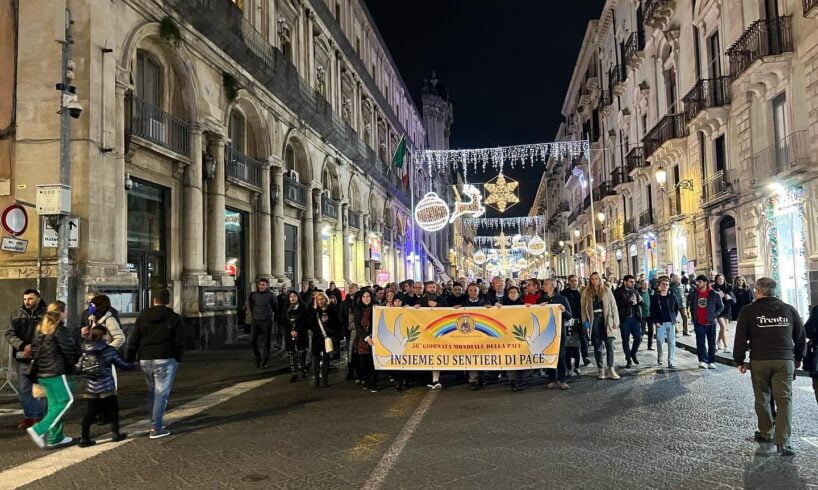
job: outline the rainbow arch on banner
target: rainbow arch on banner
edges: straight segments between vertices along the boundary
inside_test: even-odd
[[[503,338],[507,330],[505,325],[486,315],[465,312],[452,314],[443,317],[432,323],[425,328],[434,338],[440,338],[458,330],[458,319],[464,316],[471,318],[475,322],[474,330],[492,338]]]

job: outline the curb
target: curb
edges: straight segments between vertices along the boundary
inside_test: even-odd
[[[737,364],[733,358],[724,355],[716,354],[716,363],[733,367],[737,367]],[[678,341],[676,343],[676,347],[687,351],[693,354],[697,354],[697,348],[694,346],[688,345]],[[796,369],[796,377],[811,377],[810,373],[801,369]]]

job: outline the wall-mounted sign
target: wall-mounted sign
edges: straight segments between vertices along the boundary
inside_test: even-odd
[[[21,235],[26,231],[28,224],[28,216],[23,206],[16,204],[12,204],[4,209],[0,218],[0,223],[5,231],[15,237]]]
[[[15,253],[24,253],[27,247],[28,241],[14,238],[10,237],[3,237],[0,246],[0,250]]]
[[[376,237],[370,237],[369,241],[370,253],[370,259],[377,262],[380,262],[382,257],[381,254],[381,239]]]
[[[47,220],[45,220],[42,239],[42,246],[46,248],[57,248],[58,246],[59,236],[57,230],[55,230]],[[80,222],[78,217],[72,217],[68,219],[69,233],[69,248],[79,248],[79,224]]]

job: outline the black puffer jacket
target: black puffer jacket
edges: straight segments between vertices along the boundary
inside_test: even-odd
[[[305,350],[308,346],[308,337],[307,335],[308,327],[307,323],[308,319],[308,314],[307,307],[300,303],[296,308],[287,309],[284,316],[285,321],[283,335],[285,339],[285,345],[288,350]],[[292,338],[291,331],[297,332],[297,336],[295,340]]]
[[[5,334],[6,341],[12,346],[14,357],[21,362],[30,363],[31,359],[16,358],[17,352],[22,350],[28,345],[32,343],[36,333],[37,326],[40,322],[46,311],[47,307],[46,303],[41,299],[39,303],[33,311],[29,311],[22,305],[10,314],[10,324]]]
[[[307,324],[308,329],[312,332],[313,336],[311,354],[318,355],[324,352],[324,336],[319,325],[318,320],[320,316],[325,331],[328,337],[333,339],[337,338],[340,328],[338,314],[335,305],[328,305],[326,309],[323,309],[311,307],[308,309],[309,313]]]
[[[125,371],[134,369],[134,364],[125,362],[116,350],[102,340],[97,341],[87,341],[82,344],[82,355],[97,355],[102,361],[103,367],[105,371],[105,375],[99,378],[86,380],[86,393],[97,395],[105,393],[114,393],[116,389],[111,367],[113,365],[119,369]]]
[[[185,341],[184,326],[182,318],[170,308],[163,306],[153,306],[139,314],[136,320],[133,333],[128,341],[127,358],[132,363],[138,356],[139,360],[172,359],[181,362]]]
[[[77,347],[69,330],[61,323],[52,335],[36,334],[32,344],[32,357],[33,361],[30,376],[34,378],[58,376],[73,373],[75,364],[78,358]]]

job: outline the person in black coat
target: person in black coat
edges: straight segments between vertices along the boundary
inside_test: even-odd
[[[743,276],[737,276],[733,285],[733,293],[735,297],[735,302],[732,306],[732,320],[737,321],[739,313],[743,307],[753,302],[754,296],[753,291],[749,286]]]
[[[501,305],[503,306],[524,305],[523,300],[521,295],[520,290],[517,286],[512,286],[509,287],[501,301]]]
[[[650,315],[647,321],[656,327],[657,353],[657,365],[662,366],[663,348],[663,344],[667,339],[668,347],[668,368],[675,368],[675,321],[678,315],[680,309],[676,295],[670,293],[670,282],[668,278],[664,277],[658,281],[658,291],[651,300],[650,305]]]
[[[735,302],[735,297],[732,286],[726,282],[725,277],[721,274],[716,274],[712,288],[721,298],[724,306],[717,318],[719,327],[716,345],[718,350],[719,342],[721,342],[725,354],[730,353],[729,347],[727,342],[726,331],[728,323],[732,317],[732,309]]]
[[[284,314],[285,328],[284,336],[285,340],[285,347],[288,353],[291,372],[292,374],[290,382],[296,382],[298,378],[299,371],[302,377],[305,377],[305,364],[306,350],[308,345],[307,326],[308,315],[307,308],[301,301],[299,295],[294,291],[289,291],[287,298],[287,306]]]
[[[559,305],[561,312],[563,327],[561,330],[561,338],[558,359],[558,365],[556,369],[547,369],[549,381],[546,388],[558,388],[564,390],[571,388],[565,381],[566,377],[566,350],[567,336],[566,323],[572,319],[572,312],[567,299],[556,291],[556,286],[554,278],[546,278],[543,283],[543,290],[541,298],[541,304]]]
[[[378,391],[377,378],[377,372],[374,367],[374,362],[372,348],[373,342],[372,337],[373,327],[373,307],[375,303],[372,292],[368,288],[364,288],[361,293],[354,312],[354,323],[356,331],[358,355],[361,381],[365,387],[374,393]]]
[[[320,386],[328,387],[328,376],[330,361],[330,354],[326,352],[326,347],[325,339],[333,340],[337,335],[340,328],[336,304],[330,304],[328,295],[319,291],[315,296],[315,300],[309,311],[307,326],[312,335],[311,353],[314,376],[312,386],[316,387]]]
[[[579,328],[580,324],[579,312],[581,311],[581,293],[579,289],[579,281],[577,275],[569,275],[567,279],[567,287],[560,292],[568,301],[574,316],[572,326]],[[589,336],[585,329],[578,329],[581,331],[580,336],[580,352],[584,366],[588,366],[591,362],[589,356]]]
[[[809,341],[807,352],[807,356],[804,360],[805,369],[809,370],[817,403],[818,403],[818,364],[815,359],[818,354],[816,350],[818,347],[818,306],[814,306],[811,310],[809,317],[804,326],[806,336]]]

